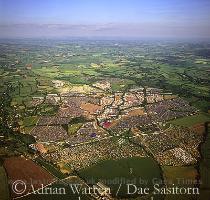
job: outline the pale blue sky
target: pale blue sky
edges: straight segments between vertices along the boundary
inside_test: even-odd
[[[205,38],[210,37],[210,0],[0,0],[0,37],[50,37],[93,36],[148,37],[196,37]]]

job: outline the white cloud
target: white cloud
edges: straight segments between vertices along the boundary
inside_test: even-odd
[[[210,36],[210,25],[207,26],[203,25],[178,24],[172,23],[154,23],[118,23],[96,24],[12,24],[6,24],[0,25],[0,36],[3,37],[65,37],[69,37],[73,36],[78,37],[85,36],[109,36],[132,37],[197,37],[201,38]]]

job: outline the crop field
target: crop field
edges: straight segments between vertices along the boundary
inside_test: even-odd
[[[197,181],[197,175],[198,177],[197,171],[195,166],[173,167],[175,166],[162,166],[163,174],[164,179],[168,186],[172,186],[173,183],[175,186],[184,187],[194,187]],[[172,195],[168,194],[170,195],[166,195],[164,200],[178,200],[176,199],[183,200],[194,199],[194,195],[188,195],[190,194],[184,195]]]
[[[54,180],[54,177],[50,174],[44,169],[35,164],[32,160],[30,160],[20,157],[10,157],[12,158],[7,158],[4,162],[4,166],[8,176],[8,180],[11,182],[10,187],[13,182],[17,180],[24,180],[27,186],[25,193],[30,192],[31,190],[30,183],[31,185],[31,180],[34,181],[34,188],[36,189],[40,188],[41,184],[45,184],[44,185],[48,184]],[[12,198],[13,197],[17,197],[19,195],[15,193],[14,193],[12,189],[11,190],[10,189]]]
[[[0,199],[3,200],[8,200],[10,195],[9,190],[8,184],[7,175],[3,166],[0,166],[0,197],[1,197]]]

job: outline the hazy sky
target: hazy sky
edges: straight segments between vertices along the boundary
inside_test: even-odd
[[[0,0],[0,37],[59,37],[84,36],[129,37],[168,38],[168,37],[183,38],[210,38],[210,0]]]

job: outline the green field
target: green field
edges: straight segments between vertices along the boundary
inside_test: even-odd
[[[39,118],[38,116],[28,116],[30,117],[25,117],[23,121],[23,125],[26,127],[33,126],[35,126]]]
[[[189,116],[177,119],[170,121],[169,123],[176,125],[188,127],[198,124],[208,122],[206,121],[210,121],[210,114],[204,113],[199,113],[201,114],[190,116]]]
[[[77,124],[72,124],[68,125],[68,134],[70,135],[74,134],[82,127],[83,123],[75,123]]]
[[[36,158],[35,161],[40,165],[43,167],[50,173],[54,176],[60,179],[63,179],[67,177],[65,174],[64,174],[57,168],[50,163],[46,162],[42,159],[40,158]]]
[[[114,197],[121,182],[122,186],[117,196],[117,197],[121,197],[125,198],[128,197],[132,197],[131,195],[127,196],[127,188],[126,184],[131,183],[135,184],[140,187],[148,187],[152,189],[153,185],[152,180],[156,179],[161,182],[161,170],[156,162],[151,158],[140,158],[134,157],[136,158],[129,158],[117,160],[111,160],[103,161],[96,165],[90,167],[79,172],[79,176],[81,177],[89,183],[92,184],[99,182],[99,181],[110,187]],[[139,180],[145,180],[149,183],[141,185]],[[137,196],[132,196],[135,197]]]
[[[7,176],[5,170],[3,166],[0,166],[0,200],[9,200],[9,192],[8,183]]]
[[[208,198],[210,195],[210,123],[208,126],[208,133],[206,137],[206,141],[202,144],[201,149],[202,158],[199,167],[199,169],[201,181],[202,182],[200,188],[201,194],[199,200],[208,200]]]

